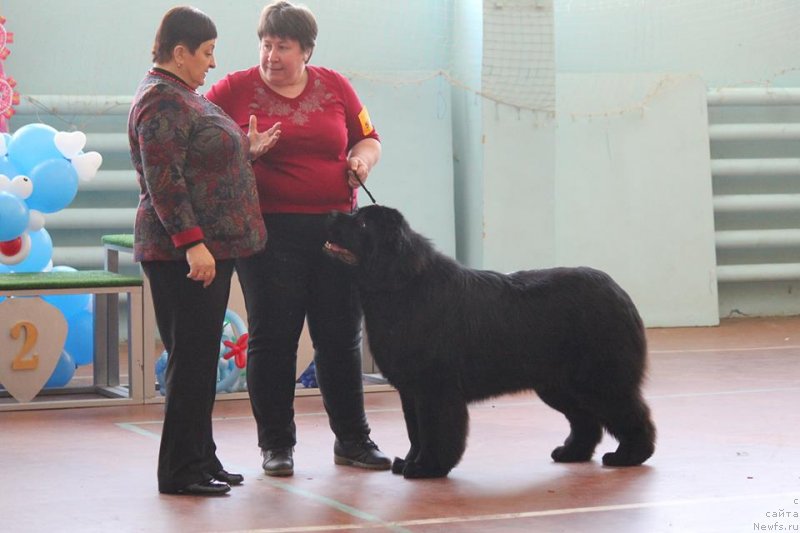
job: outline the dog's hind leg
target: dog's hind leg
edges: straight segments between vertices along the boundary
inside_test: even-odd
[[[605,454],[602,459],[605,466],[633,466],[642,464],[653,454],[655,447],[656,430],[650,416],[650,410],[639,394],[634,397],[612,403],[607,403],[602,407],[605,426],[609,433],[619,441],[619,446],[615,452]]]
[[[406,478],[432,478],[445,477],[460,460],[465,450],[468,430],[468,411],[466,402],[463,397],[456,389],[437,382],[435,389],[425,391],[414,397],[415,403],[419,452],[413,460],[406,459],[402,474]]]
[[[570,425],[570,432],[563,445],[554,449],[551,454],[551,458],[556,462],[570,463],[575,462],[585,462],[591,460],[597,445],[602,437],[602,425],[597,417],[588,411],[579,408],[574,400],[564,393],[555,389],[537,389],[538,396],[548,405],[565,415]]]

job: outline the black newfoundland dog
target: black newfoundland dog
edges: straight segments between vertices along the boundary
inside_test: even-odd
[[[641,464],[654,453],[655,428],[640,390],[646,366],[646,342],[642,321],[630,297],[605,273],[585,267],[522,271],[508,274],[468,269],[435,250],[427,239],[412,230],[399,211],[378,205],[366,207],[351,215],[333,214],[326,252],[355,267],[370,348],[383,375],[399,392],[411,447],[404,459],[395,459],[392,471],[407,478],[444,478],[459,461],[465,451],[468,428],[468,403],[508,393],[533,389],[545,403],[567,416],[571,430],[563,445],[554,449],[550,457],[557,462],[589,462],[605,428],[619,442],[617,450],[602,457],[605,466],[631,466]]]

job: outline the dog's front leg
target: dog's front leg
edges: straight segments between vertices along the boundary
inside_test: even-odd
[[[407,463],[415,461],[419,452],[418,425],[414,397],[413,393],[411,393],[405,388],[398,388],[399,392],[408,436],[410,443],[410,448],[404,459],[395,456],[392,466],[392,473],[397,474],[402,474]]]
[[[403,471],[404,478],[432,478],[445,477],[460,460],[465,449],[468,429],[468,412],[466,402],[456,387],[448,383],[435,383],[426,390],[418,391],[414,398],[414,404],[417,423],[415,437],[419,445],[419,451],[413,459],[406,459]]]

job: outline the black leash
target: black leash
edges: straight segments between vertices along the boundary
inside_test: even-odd
[[[361,188],[366,192],[373,204],[377,204],[376,200],[370,192],[366,187],[357,174],[357,173],[351,170],[347,172],[349,172],[353,175],[358,182]]]

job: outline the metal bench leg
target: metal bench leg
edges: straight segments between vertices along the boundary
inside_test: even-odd
[[[142,273],[143,284],[142,289],[143,310],[142,314],[143,318],[143,332],[142,336],[143,342],[144,401],[146,402],[159,398],[159,395],[156,389],[155,362],[158,356],[156,354],[155,330],[156,326],[154,309],[152,300],[152,296],[147,276]]]
[[[144,361],[144,346],[143,341],[144,337],[143,326],[143,297],[141,288],[128,293],[128,341],[129,383],[130,397],[144,403],[144,377],[147,373]]]

